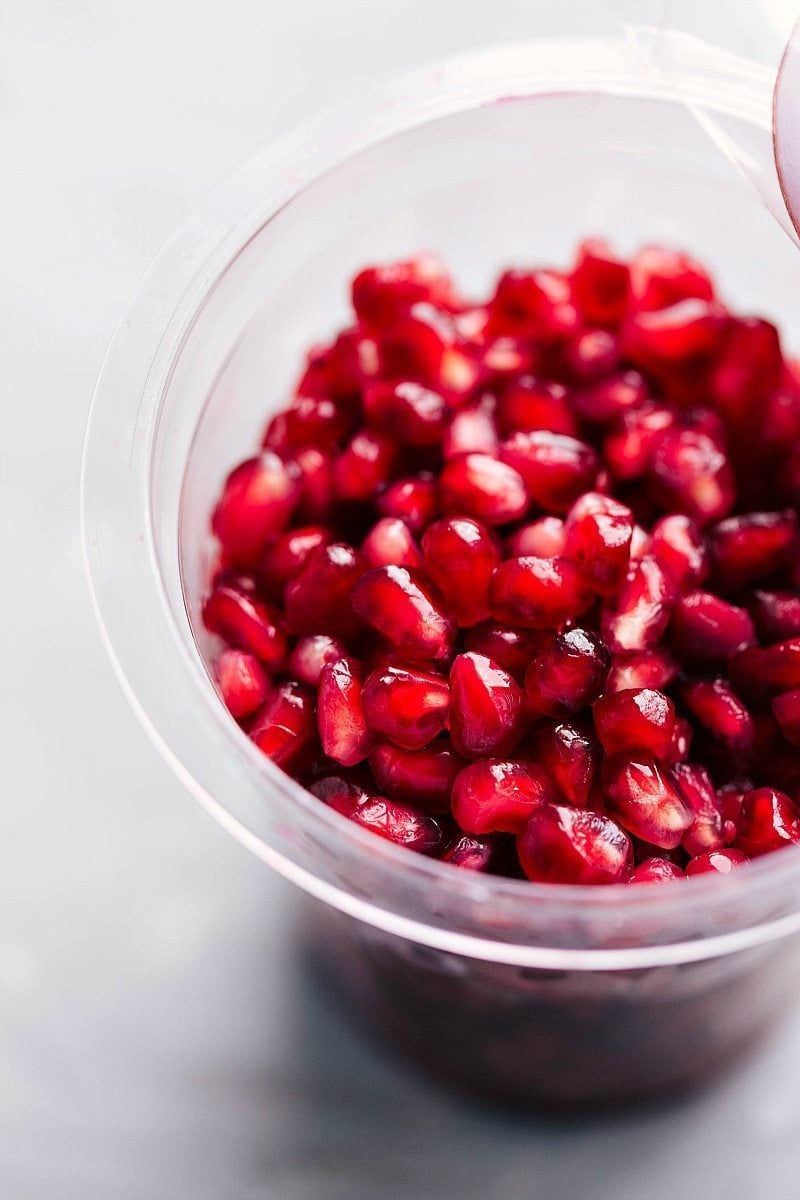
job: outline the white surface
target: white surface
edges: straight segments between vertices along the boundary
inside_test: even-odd
[[[255,144],[383,70],[482,42],[559,29],[566,6],[588,31],[605,27],[594,3],[423,2],[196,4],[56,1],[0,3],[0,352],[2,364],[0,663],[4,773],[0,947],[4,1063],[0,1069],[0,1194],[11,1200],[480,1200],[674,1200],[797,1200],[800,1174],[800,1014],[760,1058],[713,1092],[669,1111],[563,1125],[503,1117],[459,1105],[375,1054],[306,978],[293,956],[290,892],[196,809],[156,757],[128,710],[105,661],[88,609],[79,551],[77,504],[79,457],[87,408],[99,362],[125,300],[149,260],[198,197]]]

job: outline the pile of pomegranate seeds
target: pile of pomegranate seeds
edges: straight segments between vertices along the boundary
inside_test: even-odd
[[[384,838],[465,869],[568,884],[655,883],[708,872],[726,874],[755,857],[800,839],[800,368],[782,356],[777,330],[765,319],[733,316],[718,299],[708,272],[684,254],[648,246],[626,263],[600,240],[583,244],[571,271],[511,270],[484,304],[466,303],[438,261],[430,257],[365,269],[352,281],[354,324],[310,354],[291,405],[269,420],[261,452],[232,471],[212,518],[221,558],[203,614],[207,628],[225,643],[214,668],[224,702],[261,751],[337,812]]]

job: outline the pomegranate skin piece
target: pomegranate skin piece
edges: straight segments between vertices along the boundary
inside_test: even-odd
[[[534,882],[605,885],[624,881],[628,876],[633,857],[631,842],[624,831],[615,821],[599,813],[553,804],[544,804],[536,809],[517,840],[518,856],[526,876]]]

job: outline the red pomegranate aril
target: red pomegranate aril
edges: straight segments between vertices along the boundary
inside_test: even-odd
[[[607,810],[630,833],[658,847],[669,849],[679,846],[685,832],[692,824],[693,814],[674,783],[665,765],[651,755],[627,753],[608,756],[603,763],[601,773],[603,794]]]
[[[733,605],[713,594],[705,591],[695,590],[682,597],[674,607],[670,626],[671,642],[678,656],[691,664],[698,661],[724,662],[740,650],[752,644],[754,640],[753,623],[747,610]]]
[[[229,560],[241,566],[254,566],[271,537],[285,529],[298,503],[300,490],[298,473],[271,451],[267,451],[241,464],[228,476],[212,519],[212,529]]]
[[[612,659],[612,664],[605,688],[607,695],[631,688],[655,688],[663,691],[678,675],[678,665],[669,653],[660,646],[627,655],[615,655]]]
[[[371,568],[388,565],[395,565],[415,569],[424,568],[424,562],[422,554],[408,526],[399,518],[385,517],[376,522],[363,541],[361,550],[365,563]]]
[[[568,401],[566,389],[560,384],[543,381],[532,376],[523,376],[506,385],[499,398],[497,414],[501,428],[506,435],[518,431],[544,431],[573,437],[577,436],[577,424]]]
[[[392,469],[396,455],[396,443],[391,437],[373,431],[363,430],[355,434],[347,446],[335,460],[334,477],[337,497],[341,500],[368,501],[380,486],[385,483]]]
[[[608,244],[598,239],[585,241],[580,248],[577,261],[571,277],[573,298],[584,319],[591,324],[613,327],[619,324],[625,314],[629,298],[630,274],[628,265],[613,254]]]
[[[752,858],[789,844],[800,843],[800,811],[785,793],[770,787],[761,787],[745,794],[742,801],[735,845],[735,849]]]
[[[220,656],[216,664],[216,675],[222,697],[228,709],[237,720],[251,715],[263,705],[270,690],[269,680],[260,662],[253,654],[237,649],[226,649]]]
[[[525,678],[525,685],[530,709],[535,715],[564,716],[577,712],[601,695],[610,667],[610,655],[599,636],[590,630],[574,627],[553,637],[529,666]]]
[[[457,624],[463,627],[473,626],[488,617],[488,589],[490,577],[501,559],[497,547],[489,531],[478,522],[468,517],[448,517],[435,522],[429,526],[422,538],[422,547],[427,571],[446,603]]]
[[[648,246],[641,249],[633,258],[630,269],[632,303],[636,308],[650,311],[665,308],[687,299],[710,301],[714,295],[712,282],[702,266],[687,255],[657,246]]]
[[[740,818],[742,802],[745,794],[754,789],[754,783],[750,777],[736,777],[717,789],[717,803],[727,830],[730,834],[725,840],[731,841],[734,835]]]
[[[321,672],[324,666],[345,657],[346,651],[342,642],[326,634],[316,634],[300,638],[293,649],[289,659],[289,669],[293,677],[313,688],[318,687]]]
[[[442,455],[445,460],[455,459],[467,454],[478,453],[495,455],[499,444],[499,440],[492,406],[482,403],[478,405],[463,409],[453,415],[444,433],[442,444]]]
[[[684,874],[680,867],[668,859],[657,856],[651,856],[643,861],[631,871],[626,883],[632,884],[669,882],[673,880],[683,878]]]
[[[722,589],[732,589],[767,575],[785,565],[796,546],[797,518],[794,512],[788,509],[780,512],[756,512],[731,517],[717,524],[709,533],[709,544],[714,581]]]
[[[606,885],[624,881],[628,875],[634,858],[630,839],[615,821],[600,813],[553,804],[543,804],[535,810],[517,840],[518,857],[526,876],[533,882]]]
[[[598,458],[593,448],[575,438],[542,430],[529,432],[519,431],[510,435],[501,443],[500,458],[521,477],[530,499],[547,511],[558,513],[566,512],[582,493],[593,486],[598,474]]]
[[[583,386],[575,391],[571,397],[572,407],[582,420],[593,425],[602,425],[610,423],[626,412],[639,408],[647,401],[650,393],[645,379],[638,371],[628,370]]]
[[[522,683],[526,672],[531,662],[551,638],[548,630],[519,629],[489,620],[467,630],[464,637],[465,649],[486,656],[514,677],[518,683]]]
[[[371,796],[351,812],[350,819],[395,844],[425,855],[435,855],[440,848],[443,832],[433,816],[403,802],[377,796]]]
[[[353,425],[352,416],[346,407],[327,398],[300,395],[292,403],[290,407],[273,417],[268,426],[264,437],[263,446],[285,456],[308,446],[329,447],[347,438]]]
[[[565,553],[579,564],[584,578],[592,590],[607,596],[615,593],[625,578],[629,562],[634,522],[630,509],[611,497],[594,492],[586,492],[570,509],[565,522],[566,536]]]
[[[641,309],[631,317],[625,328],[624,352],[636,365],[667,364],[708,356],[717,350],[724,332],[726,315],[721,306],[711,301],[687,298],[663,308],[648,310]]]
[[[564,369],[569,378],[577,386],[583,386],[606,378],[618,368],[620,356],[619,340],[606,330],[590,329],[580,332],[565,345],[563,352]]]
[[[489,304],[490,326],[493,332],[528,336],[550,341],[574,330],[580,321],[577,312],[570,302],[570,288],[566,279],[554,272],[545,270],[537,271],[508,270],[499,279],[495,294]]]
[[[489,756],[500,757],[511,752],[520,740],[524,728],[523,695],[512,676],[487,657],[470,651],[456,656],[450,671],[450,726],[452,743],[457,752],[470,759]]]
[[[608,433],[603,444],[604,459],[614,477],[621,481],[637,480],[647,468],[654,448],[663,431],[671,427],[676,419],[674,410],[652,402],[630,411],[626,411]]]
[[[309,525],[289,530],[277,538],[275,542],[267,547],[261,559],[258,571],[258,577],[263,587],[272,594],[281,592],[288,580],[296,576],[314,550],[333,541],[333,535],[327,527],[322,525]]]
[[[528,556],[508,559],[497,566],[489,584],[489,613],[500,622],[537,629],[561,627],[566,621],[576,619],[592,605],[593,595],[584,582],[579,567],[570,559],[560,556],[549,558]]]
[[[478,836],[467,834],[462,834],[447,848],[441,856],[441,861],[462,869],[477,871],[487,871],[491,865],[497,849],[496,841],[489,836]]]
[[[442,395],[413,381],[377,382],[365,390],[363,404],[366,417],[369,424],[396,439],[403,444],[416,447],[435,446],[441,442],[446,427],[448,414],[447,405]]]
[[[675,721],[674,704],[661,692],[654,689],[626,689],[610,695],[606,695],[595,701],[592,711],[596,732],[606,754],[610,755],[627,750],[647,751],[657,758],[664,758],[670,749]]]
[[[788,691],[800,686],[800,637],[794,637],[767,647],[749,647],[741,651],[730,661],[730,673],[734,686],[748,695],[762,696],[777,692]]]
[[[377,498],[376,507],[382,515],[403,520],[413,534],[419,535],[440,512],[438,484],[431,476],[420,475],[403,479],[399,479],[388,485]]]
[[[249,736],[262,752],[278,766],[288,773],[298,773],[310,764],[317,741],[313,699],[310,691],[293,681],[282,684],[268,697],[265,705],[257,715]]]
[[[729,319],[723,342],[710,378],[710,391],[715,407],[735,421],[750,411],[753,404],[762,401],[779,386],[783,366],[778,333],[771,323],[757,318]]]
[[[554,516],[547,516],[539,519],[518,529],[508,540],[508,547],[512,557],[524,557],[531,556],[549,558],[564,554],[566,543],[566,528],[563,520]]]
[[[488,759],[468,765],[456,778],[452,793],[452,813],[460,828],[470,834],[485,834],[493,832],[517,833],[522,831],[534,809],[543,803],[549,803],[555,798],[550,780],[541,767],[529,762]]]
[[[322,667],[317,696],[317,718],[321,743],[324,752],[328,757],[345,766],[353,766],[367,758],[374,748],[377,739],[367,723],[364,710],[361,664],[350,658],[345,657]]]
[[[369,326],[380,327],[389,325],[416,303],[428,302],[450,308],[458,303],[452,280],[439,260],[433,255],[425,254],[405,261],[383,266],[374,266],[363,269],[353,280],[351,292],[353,308],[358,318]]]
[[[747,709],[724,679],[716,679],[709,681],[699,680],[687,683],[681,688],[681,697],[684,704],[695,718],[713,737],[731,750],[746,751],[752,746],[754,737],[753,719]]]
[[[800,688],[776,696],[772,701],[772,711],[781,728],[784,737],[794,745],[800,747]],[[800,770],[800,761],[797,766]]]
[[[310,447],[297,453],[292,460],[292,465],[298,471],[299,499],[296,515],[306,521],[318,522],[328,520],[335,502],[334,473],[334,458],[331,452]]]
[[[393,663],[388,663],[371,672],[364,683],[362,695],[363,708],[368,726],[402,748],[412,750],[424,747],[445,728],[449,704],[449,686],[446,679],[417,667]]]
[[[370,799],[369,794],[357,779],[344,772],[340,774],[327,775],[313,781],[308,787],[309,792],[342,815],[349,818],[356,808]]]
[[[437,812],[449,812],[452,787],[457,775],[467,764],[467,760],[456,753],[445,740],[433,741],[422,749],[411,751],[405,750],[389,742],[380,744],[370,756],[370,767],[381,791],[392,797],[410,800],[426,810]]]
[[[488,525],[501,525],[521,517],[528,508],[528,496],[521,476],[513,467],[488,455],[473,453],[449,461],[443,469],[440,481],[442,504],[445,512],[472,516]]]
[[[671,766],[678,763],[683,763],[688,759],[693,737],[693,728],[685,718],[677,717],[674,725],[669,747],[664,755],[664,761]]]
[[[613,600],[609,601],[602,615],[601,627],[604,640],[613,652],[627,654],[644,650],[657,643],[668,624],[675,598],[674,583],[651,553],[631,561],[625,580]]]
[[[700,853],[690,860],[686,867],[686,876],[692,876],[706,873],[726,875],[749,861],[746,855],[735,849],[717,849]]]
[[[767,643],[785,640],[800,635],[800,592],[788,591],[769,591],[757,590],[752,594],[751,611],[759,636]]]
[[[386,378],[401,380],[413,380],[437,390],[442,384],[442,372],[446,354],[454,338],[452,323],[434,308],[426,304],[415,304],[408,312],[378,333],[380,371]]]
[[[708,573],[707,556],[704,540],[696,523],[684,514],[675,513],[661,518],[652,529],[650,543],[650,553],[670,575],[679,593],[685,593],[704,581]]]
[[[693,822],[684,834],[681,844],[690,856],[695,856],[704,852],[721,848],[726,842],[726,829],[713,784],[706,770],[698,764],[683,762],[672,765],[672,775],[693,814]]]
[[[360,554],[346,543],[331,543],[312,552],[298,575],[287,583],[284,594],[284,603],[287,620],[292,630],[298,634],[323,632],[346,639],[358,630],[358,624],[351,609],[351,594],[356,583],[363,574],[364,564]]]
[[[686,513],[702,525],[718,520],[729,512],[735,501],[734,477],[726,455],[712,439],[705,434],[691,429],[674,426],[663,431],[654,443],[649,466],[649,486],[654,497],[663,508]]]
[[[424,662],[449,657],[455,641],[456,626],[444,609],[422,573],[391,565],[370,570],[358,580],[352,590],[352,605],[356,614],[385,638],[397,654],[414,662]]]
[[[577,808],[584,808],[588,805],[599,759],[598,747],[588,728],[582,724],[567,722],[544,722],[536,727],[530,742],[533,757],[546,771],[560,798]]]
[[[203,620],[207,629],[221,637],[229,644],[239,649],[250,651],[271,670],[279,670],[284,663],[287,650],[286,638],[280,627],[278,614],[258,599],[255,593],[246,592],[240,587],[220,582],[203,605]]]

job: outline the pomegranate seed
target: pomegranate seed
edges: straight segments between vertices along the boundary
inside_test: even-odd
[[[762,787],[746,793],[742,800],[735,849],[752,858],[782,847],[787,844],[800,842],[800,811],[785,793],[771,787]]]
[[[495,332],[531,336],[549,340],[573,331],[579,323],[577,311],[570,301],[570,288],[567,280],[551,271],[528,271],[512,270],[504,273],[499,280],[495,294],[489,305],[491,327]]]
[[[266,756],[286,772],[294,774],[306,768],[311,761],[316,743],[316,727],[312,694],[296,682],[291,681],[280,685],[268,698],[265,705],[257,715],[249,737]]]
[[[531,762],[490,759],[474,763],[462,770],[454,782],[452,794],[452,810],[459,827],[469,834],[484,834],[494,832],[516,833],[521,831],[535,808],[554,799],[551,783],[542,768]]]
[[[800,593],[785,591],[764,591],[758,590],[753,593],[751,610],[759,636],[767,642],[781,641],[800,635]]]
[[[497,450],[499,442],[492,406],[482,403],[475,406],[463,409],[453,415],[444,434],[442,446],[442,453],[445,460],[455,459],[467,454],[481,453],[493,456]]]
[[[790,509],[782,512],[750,513],[729,518],[721,522],[710,531],[709,542],[714,581],[723,589],[735,588],[776,570],[785,564],[793,548],[797,531],[797,517]]]
[[[607,757],[603,763],[601,773],[603,793],[607,810],[631,833],[655,846],[670,849],[679,845],[685,832],[692,824],[693,814],[672,780],[666,767],[651,755],[637,753],[633,758],[628,752]]]
[[[384,735],[400,747],[411,750],[422,748],[445,728],[449,704],[449,687],[447,681],[439,676],[419,668],[389,663],[372,672],[365,681],[363,691],[363,705],[367,723],[371,729]]]
[[[478,871],[487,871],[491,865],[496,851],[496,842],[490,837],[486,836],[480,837],[462,833],[447,849],[441,856],[441,860],[462,869]]]
[[[440,847],[442,839],[441,828],[432,816],[400,801],[372,796],[350,814],[350,819],[395,844],[425,855],[435,855]]]
[[[497,620],[505,623],[533,628],[555,628],[579,616],[589,608],[592,602],[592,593],[587,589],[578,566],[566,557],[545,558],[527,556],[505,560],[496,569],[489,583],[489,607],[491,615]]]
[[[387,435],[365,430],[356,433],[335,461],[334,476],[337,497],[343,500],[368,500],[386,480],[391,471],[396,454],[395,442]]]
[[[345,657],[324,666],[320,674],[317,702],[317,720],[323,750],[328,757],[346,766],[352,766],[366,759],[374,748],[376,740],[366,721],[362,691],[362,666],[351,658]]]
[[[778,333],[774,326],[768,322],[755,318],[729,320],[725,336],[710,379],[710,390],[715,406],[735,419],[755,403],[762,401],[779,386],[783,366]]]
[[[527,878],[537,882],[575,884],[610,884],[623,881],[629,873],[633,855],[630,839],[615,821],[599,813],[553,804],[542,804],[534,811],[517,841],[519,859]]]
[[[662,692],[652,689],[627,689],[601,698],[593,704],[593,714],[595,729],[605,752],[609,755],[628,750],[644,750],[659,758],[665,757],[670,749],[675,721],[674,705]]]
[[[562,385],[543,381],[531,376],[524,376],[511,382],[501,393],[498,406],[498,419],[505,435],[518,431],[544,430],[552,433],[574,437],[577,433],[577,424],[568,402],[566,389]]]
[[[800,747],[800,688],[776,696],[772,701],[772,710],[785,738],[794,745]]]
[[[651,555],[645,555],[631,562],[625,580],[613,601],[604,610],[602,617],[602,631],[605,642],[613,652],[631,653],[647,649],[658,641],[668,624],[675,598],[674,585],[657,560]]]
[[[706,578],[708,571],[705,543],[696,523],[684,514],[672,514],[660,519],[653,528],[650,543],[650,553],[671,577],[679,593],[684,593],[695,587]]]
[[[489,525],[500,525],[522,516],[528,508],[528,498],[522,478],[512,466],[484,454],[469,454],[449,461],[445,466],[440,481],[443,508],[446,512],[468,514]]]
[[[421,749],[413,751],[404,750],[390,743],[381,743],[370,756],[370,766],[380,788],[390,796],[410,800],[427,810],[438,812],[449,812],[451,792],[456,776],[467,764],[466,760],[452,750],[446,742],[436,741]]]
[[[650,856],[632,870],[627,880],[629,884],[660,882],[666,882],[684,877],[684,873],[676,864],[667,859],[656,856]]]
[[[419,535],[440,512],[438,484],[428,475],[420,475],[392,482],[377,498],[377,508],[384,516],[402,519],[414,535]]]
[[[454,337],[453,325],[438,311],[427,304],[415,304],[409,311],[380,332],[378,339],[381,370],[388,378],[414,380],[433,388],[441,386],[446,353]]]
[[[535,759],[546,771],[561,798],[577,808],[585,808],[588,804],[595,777],[599,756],[597,745],[587,728],[575,723],[545,722],[537,727],[532,738],[532,751]]]
[[[746,855],[734,849],[716,849],[699,854],[688,862],[685,873],[690,876],[705,873],[717,873],[723,875],[727,875],[740,866],[746,863],[748,859]]]
[[[794,637],[768,647],[749,647],[739,652],[730,663],[730,675],[735,687],[749,695],[760,696],[774,692],[792,690],[800,686],[800,637]]]
[[[433,255],[421,255],[413,259],[390,265],[364,268],[355,278],[352,285],[352,301],[354,310],[359,319],[369,326],[381,327],[389,325],[413,305],[420,302],[428,302],[448,307],[458,304],[452,281],[442,265]]]
[[[688,298],[666,307],[653,310],[640,309],[630,320],[626,329],[625,352],[636,365],[653,365],[693,359],[713,354],[719,346],[724,330],[725,313],[721,306],[711,301]]]
[[[633,517],[629,508],[610,497],[594,492],[587,492],[571,507],[566,520],[566,554],[576,560],[588,585],[595,591],[603,595],[611,595],[617,591],[625,578],[628,567],[633,529]]]
[[[730,511],[735,499],[733,474],[726,456],[715,442],[708,436],[691,429],[672,427],[663,431],[655,441],[649,465],[650,489],[656,501],[665,508],[686,513],[702,524],[717,520]]]
[[[634,306],[640,309],[653,310],[667,307],[687,299],[696,299],[708,301],[713,298],[713,287],[709,276],[699,264],[686,255],[659,247],[652,246],[641,249],[631,263],[631,290]]]
[[[572,407],[584,421],[596,425],[608,424],[629,411],[640,408],[648,401],[649,391],[645,378],[637,371],[629,370],[622,373],[616,373],[605,379],[598,380],[577,390],[572,397]]]
[[[370,798],[369,794],[358,781],[344,774],[327,775],[312,782],[308,789],[312,794],[339,813],[344,816],[350,817],[354,810]]]
[[[314,688],[318,687],[321,671],[326,664],[335,662],[344,657],[346,652],[342,642],[326,634],[307,635],[299,640],[292,652],[289,661],[289,670],[302,683]]]
[[[607,244],[600,240],[592,240],[584,243],[580,248],[576,265],[572,274],[572,294],[581,314],[588,323],[612,327],[618,325],[625,314],[629,298],[630,274],[628,265],[614,255]]]
[[[712,782],[706,770],[698,764],[684,762],[673,764],[672,775],[693,814],[693,822],[684,834],[681,845],[692,856],[721,848],[725,841],[725,825]]]
[[[264,448],[274,450],[283,456],[306,447],[328,447],[345,439],[350,433],[354,421],[345,407],[327,398],[300,395],[294,400],[289,408],[273,417],[268,426],[263,441]]]
[[[266,590],[272,594],[280,594],[288,580],[297,575],[313,551],[320,546],[328,545],[334,539],[328,527],[320,525],[310,525],[290,530],[279,536],[275,542],[266,549],[262,557],[258,573],[259,581]]]
[[[351,608],[351,592],[365,569],[360,554],[350,546],[343,543],[331,543],[312,552],[298,575],[286,585],[284,596],[286,616],[290,627],[297,633],[327,632],[336,637],[349,638],[358,628]]]
[[[550,639],[550,631],[540,630],[519,629],[490,621],[486,621],[467,630],[464,639],[466,649],[490,658],[511,675],[518,683],[522,683],[528,667],[533,659]]]
[[[745,794],[754,789],[753,781],[748,777],[737,777],[721,787],[717,791],[717,803],[727,830],[732,831],[727,840],[732,840],[741,815],[741,806]]]
[[[364,411],[370,424],[404,444],[416,447],[434,446],[441,442],[447,422],[447,404],[440,394],[412,381],[403,381],[394,383],[378,382],[366,390],[364,396]]]
[[[438,600],[422,574],[403,567],[390,565],[369,570],[356,583],[352,591],[352,606],[358,616],[384,636],[396,652],[415,663],[447,658],[452,651],[456,630],[453,622],[440,606]]]
[[[443,518],[429,526],[422,539],[422,548],[428,573],[449,607],[449,611],[460,626],[472,626],[488,617],[488,587],[491,576],[500,559],[497,548],[487,529],[476,521],[466,517]]]
[[[708,592],[697,590],[684,595],[677,603],[673,611],[670,628],[673,646],[680,658],[690,661],[725,661],[738,651],[754,642],[754,628],[749,614],[745,609],[737,607]]]
[[[394,565],[415,569],[423,567],[423,557],[407,525],[399,518],[385,517],[378,521],[372,528],[364,540],[361,549],[365,562],[371,567]]]
[[[525,686],[531,710],[537,715],[562,716],[577,712],[598,697],[602,691],[610,666],[610,656],[599,636],[591,631],[575,627],[553,637],[531,664],[525,676]]]
[[[243,566],[255,565],[271,537],[285,529],[298,502],[300,491],[298,475],[273,452],[267,451],[259,456],[246,461],[236,468],[226,480],[221,498],[212,516],[212,528],[225,553],[231,561]]]
[[[616,480],[627,481],[639,478],[647,469],[653,450],[664,430],[669,429],[675,422],[675,411],[655,403],[646,403],[639,408],[624,412],[616,424],[608,433],[604,442],[604,458]]]
[[[467,652],[456,656],[451,668],[450,677],[451,700],[450,705],[450,725],[452,741],[455,749],[466,757],[501,756],[509,753],[519,741],[523,731],[522,692],[511,675],[483,655]]]
[[[234,717],[240,719],[251,715],[264,704],[270,688],[268,677],[258,659],[252,654],[236,649],[226,649],[216,662],[217,679],[224,703]]]
[[[549,558],[564,554],[566,543],[566,531],[564,523],[559,517],[547,516],[522,527],[510,537],[508,544],[512,557],[522,557],[531,556]]]
[[[583,492],[592,487],[597,477],[598,463],[596,452],[588,445],[571,437],[542,430],[513,433],[501,443],[500,458],[519,474],[530,498],[544,509],[553,512],[565,512]]]
[[[664,761],[671,766],[675,764],[685,762],[688,758],[693,736],[693,730],[687,719],[676,718],[669,747],[664,755]]]
[[[298,474],[299,499],[297,515],[304,520],[317,522],[325,520],[329,517],[335,501],[334,490],[334,461],[332,453],[310,447],[297,453],[292,460],[292,465]]]
[[[240,587],[219,583],[205,602],[203,609],[203,621],[209,631],[221,637],[232,646],[252,653],[272,670],[278,670],[284,664],[287,648],[285,636],[279,627],[277,615],[253,594],[249,594]]]
[[[613,656],[611,669],[605,688],[606,693],[614,693],[633,688],[653,688],[663,691],[678,675],[678,666],[669,654],[663,649],[659,647],[627,655]]]
[[[695,718],[718,740],[732,750],[748,750],[753,743],[754,729],[751,715],[726,682],[720,679],[709,681],[695,681],[684,685],[681,691],[683,702]]]
[[[580,332],[565,346],[563,355],[566,371],[569,377],[578,384],[591,383],[608,377],[619,366],[620,350],[618,339],[606,330],[593,329]]]

